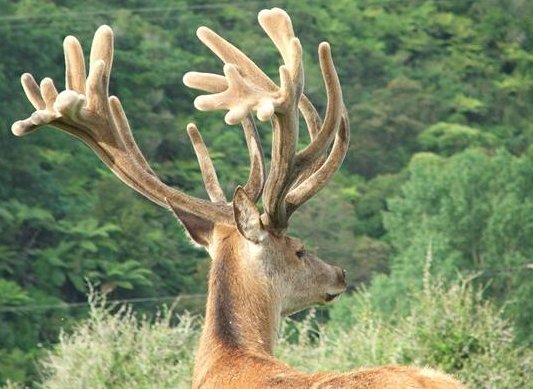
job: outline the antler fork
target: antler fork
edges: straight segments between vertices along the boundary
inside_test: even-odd
[[[279,8],[259,12],[259,23],[277,47],[283,59],[283,64],[280,68],[280,86],[276,84],[261,71],[258,66],[237,48],[206,27],[201,27],[197,33],[201,41],[225,62],[224,76],[207,73],[188,72],[183,79],[186,85],[212,93],[195,99],[195,106],[201,110],[228,109],[225,119],[230,124],[242,122],[251,160],[250,176],[244,190],[254,203],[262,196],[264,208],[262,223],[274,231],[283,231],[287,226],[289,217],[301,205],[326,185],[343,160],[349,142],[349,126],[338,78],[331,56],[329,44],[323,42],[319,47],[319,59],[328,98],[326,112],[323,122],[303,92],[304,81],[301,44],[294,34],[289,16]],[[30,74],[22,75],[22,85],[30,101],[37,110],[30,117],[13,124],[12,131],[17,135],[25,135],[42,126],[50,124],[84,141],[121,180],[154,202],[164,207],[216,223],[233,223],[232,205],[226,201],[207,150],[197,129],[192,123],[187,128],[200,164],[205,186],[211,201],[195,198],[166,185],[156,176],[137,146],[119,99],[108,94],[113,54],[113,36],[110,27],[103,26],[96,32],[91,51],[89,73],[86,77],[84,60],[80,44],[74,37],[67,37],[64,42],[66,69],[66,90],[58,93],[51,79],[46,78],[38,85]],[[265,180],[264,157],[250,112],[255,112],[260,121],[272,120],[273,136],[270,172]],[[306,122],[311,141],[305,148],[297,152],[299,111]]]
[[[273,128],[271,166],[263,195],[264,212],[262,222],[274,230],[284,230],[287,226],[290,215],[301,205],[325,186],[344,159],[349,141],[349,128],[347,115],[342,100],[342,94],[338,77],[333,63],[329,43],[323,43],[318,47],[319,59],[328,99],[326,112],[323,124],[313,106],[303,94],[304,79],[302,61],[302,49],[299,41],[294,35],[291,21],[286,12],[278,8],[260,11],[258,18],[261,26],[279,50],[284,63],[279,69],[280,85],[276,85],[256,64],[237,48],[206,27],[199,28],[197,32],[198,38],[224,62],[224,76],[208,73],[188,72],[184,78],[184,83],[190,87],[213,93],[195,98],[195,106],[201,110],[228,109],[225,119],[228,124],[238,123],[250,112],[255,111],[259,120],[271,120]],[[311,141],[305,148],[297,153],[299,110],[306,121]],[[326,155],[334,138],[334,142],[330,152]]]
[[[89,73],[86,77],[85,65],[81,46],[76,38],[69,36],[64,41],[66,69],[66,89],[59,94],[50,78],[43,79],[39,86],[30,74],[24,74],[21,79],[25,93],[36,110],[29,118],[13,123],[12,132],[19,136],[29,134],[38,128],[48,124],[58,128],[84,141],[113,172],[125,183],[158,205],[214,222],[233,223],[233,212],[231,206],[227,203],[205,146],[196,126],[190,123],[187,129],[199,161],[205,185],[212,202],[190,196],[163,183],[152,170],[136,144],[119,98],[108,94],[113,55],[113,34],[110,27],[102,26],[96,32],[91,50]],[[264,183],[264,165],[262,151],[253,121],[250,117],[242,121],[251,159],[250,176],[245,188],[250,197],[256,199],[260,196]]]

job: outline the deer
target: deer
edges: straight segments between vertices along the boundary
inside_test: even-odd
[[[306,250],[302,241],[287,235],[288,222],[293,213],[326,185],[340,166],[347,151],[350,134],[348,115],[343,100],[340,82],[333,62],[330,45],[324,41],[318,48],[318,57],[327,96],[327,102],[323,119],[303,92],[304,74],[301,43],[294,33],[291,19],[285,11],[275,8],[259,11],[258,22],[279,51],[283,63],[279,68],[279,86],[270,78],[242,51],[207,27],[199,27],[197,37],[224,63],[223,74],[188,72],[183,77],[184,85],[208,93],[195,98],[194,105],[200,111],[224,110],[226,124],[242,126],[250,160],[249,181],[235,189],[231,202],[226,198],[207,148],[196,124],[188,124],[187,131],[196,154],[209,200],[193,197],[162,182],[151,168],[136,143],[120,100],[108,94],[113,55],[113,32],[109,26],[102,26],[96,31],[91,48],[88,75],[81,46],[75,37],[69,36],[64,39],[66,89],[59,93],[50,78],[45,78],[38,84],[28,72],[21,77],[22,86],[35,111],[31,116],[12,125],[12,132],[18,136],[26,135],[45,125],[51,125],[83,141],[120,180],[154,203],[171,211],[181,223],[192,242],[206,249],[211,259],[204,326],[196,354],[192,382],[192,388],[443,388],[465,388],[455,377],[430,368],[393,365],[364,368],[345,373],[321,372],[304,374],[273,357],[278,328],[283,317],[314,305],[330,303],[346,290],[346,272],[341,268],[328,264]],[[272,126],[271,162],[268,171],[254,116]],[[309,143],[297,151],[300,114],[304,121],[309,135]]]

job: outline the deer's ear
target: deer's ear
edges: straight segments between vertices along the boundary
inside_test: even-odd
[[[167,201],[172,211],[184,227],[190,239],[195,243],[203,247],[208,247],[210,242],[214,224],[210,221],[204,219],[200,217],[177,208]]]
[[[242,187],[238,186],[235,192],[233,199],[233,206],[235,222],[238,229],[242,236],[248,240],[257,243],[263,240],[266,236],[266,232],[262,225],[259,211],[255,205],[250,199]]]

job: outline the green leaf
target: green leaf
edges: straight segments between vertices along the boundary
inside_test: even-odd
[[[84,279],[81,275],[72,273],[68,273],[67,275],[69,280],[70,280],[76,289],[76,290],[80,292],[85,293],[87,290],[86,284]]]
[[[13,305],[18,305],[25,304],[29,303],[30,299],[27,292],[23,289],[17,284],[15,282],[3,279],[0,279],[0,306]]]
[[[66,276],[64,272],[62,271],[57,270],[53,270],[50,276],[53,283],[56,287],[59,287],[63,285],[66,279]]]
[[[15,218],[11,212],[6,208],[0,207],[0,219],[4,220],[4,222],[9,223],[13,222],[15,219]]]
[[[91,241],[83,240],[85,241],[80,242],[80,247],[92,253],[94,253],[98,251],[98,248],[96,244]]]

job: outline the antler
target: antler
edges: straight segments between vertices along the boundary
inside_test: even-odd
[[[190,123],[188,131],[199,160],[205,186],[212,202],[190,196],[163,183],[151,169],[138,147],[134,139],[124,111],[118,98],[113,96],[109,97],[108,89],[113,56],[113,34],[110,27],[102,26],[96,32],[91,49],[89,74],[87,78],[81,44],[72,36],[67,37],[64,42],[66,69],[66,89],[58,94],[52,79],[44,78],[39,86],[30,74],[24,74],[21,79],[26,95],[36,110],[29,118],[13,123],[12,132],[19,136],[29,134],[38,128],[48,124],[58,128],[84,141],[113,172],[125,183],[158,205],[176,210],[184,214],[194,215],[211,222],[233,223],[233,212],[231,207],[226,201],[204,143],[196,127]],[[262,152],[252,119],[248,119],[243,123],[251,160],[251,168],[249,182],[245,187],[250,198],[259,198],[264,182],[264,168]]]
[[[251,112],[256,112],[258,119],[264,121],[271,119],[273,128],[271,166],[263,194],[263,203],[265,212],[262,216],[263,223],[274,230],[284,230],[287,226],[290,215],[302,204],[324,187],[343,161],[349,141],[349,127],[347,115],[343,105],[340,84],[332,59],[329,43],[320,44],[318,53],[328,101],[323,123],[309,100],[302,94],[304,82],[302,59],[302,49],[299,41],[294,35],[291,21],[286,12],[278,8],[260,11],[258,18],[261,26],[279,50],[284,63],[279,69],[280,85],[276,85],[256,64],[237,48],[206,27],[199,28],[197,32],[198,38],[224,62],[224,76],[207,73],[188,72],[184,77],[184,82],[187,86],[213,93],[195,98],[195,106],[201,110],[228,109],[225,119],[228,124],[238,123]],[[305,148],[297,153],[299,110],[306,121],[311,141]],[[333,141],[333,145],[328,155],[327,153]]]
[[[348,119],[343,105],[340,84],[333,64],[329,45],[323,42],[319,47],[319,58],[328,98],[325,117],[323,122],[307,97],[302,94],[304,82],[301,44],[294,34],[289,16],[282,10],[276,8],[259,12],[259,22],[279,50],[284,63],[280,68],[280,86],[276,85],[242,52],[206,27],[198,29],[199,39],[225,62],[224,76],[207,73],[190,72],[183,77],[186,85],[212,93],[195,99],[195,106],[201,110],[228,109],[225,119],[228,124],[242,122],[251,162],[249,179],[244,189],[252,201],[257,202],[261,195],[265,211],[262,217],[263,223],[274,230],[284,230],[290,216],[298,207],[323,188],[340,165],[345,155],[349,139]],[[67,37],[64,42],[66,69],[66,90],[58,93],[51,79],[46,78],[38,85],[30,74],[23,74],[21,81],[28,98],[36,110],[29,118],[13,123],[12,130],[15,135],[25,135],[44,125],[50,124],[84,141],[122,181],[160,206],[179,211],[184,215],[193,215],[212,222],[233,223],[232,207],[227,203],[208,152],[197,128],[191,123],[187,129],[199,161],[205,186],[211,201],[195,198],[168,186],[158,179],[136,144],[120,101],[108,93],[113,54],[113,36],[110,27],[103,26],[96,32],[91,51],[89,73],[87,77],[80,43],[73,37]],[[255,112],[260,121],[272,120],[273,134],[270,171],[265,183],[264,158],[251,112]],[[299,111],[306,122],[311,141],[303,150],[297,152]]]

